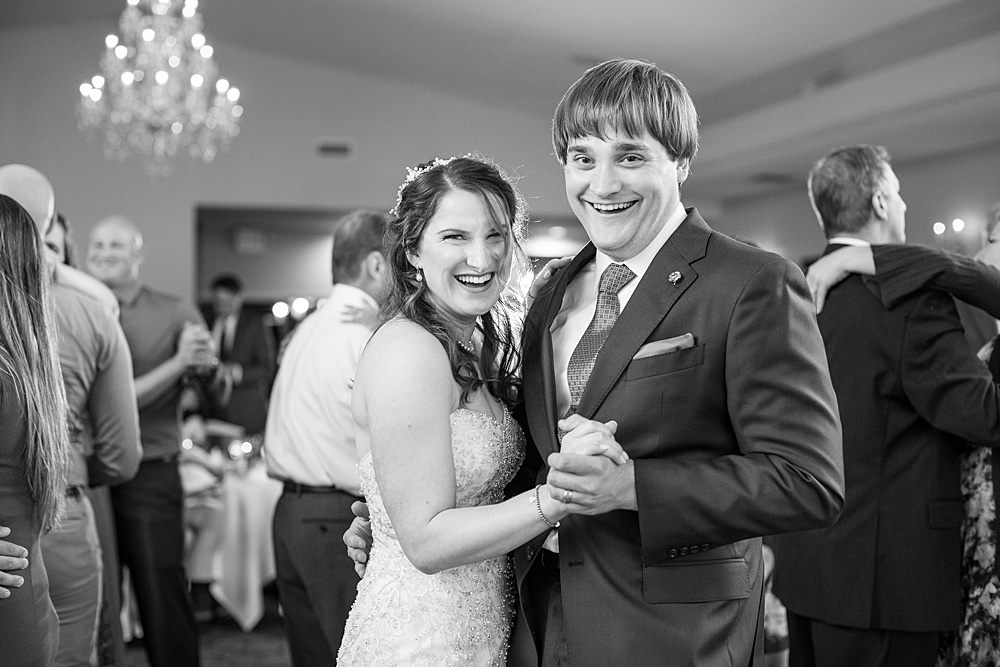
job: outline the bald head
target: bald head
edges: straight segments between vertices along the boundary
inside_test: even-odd
[[[86,268],[89,273],[112,289],[129,286],[139,282],[138,273],[143,259],[142,244],[142,237],[135,224],[126,218],[119,216],[115,216],[106,219],[97,224],[91,232],[86,253]]]
[[[55,202],[54,191],[50,182],[42,173],[31,167],[21,164],[8,164],[0,167],[0,193],[9,196],[19,203],[29,214],[35,222],[40,234],[45,235],[54,215]]]

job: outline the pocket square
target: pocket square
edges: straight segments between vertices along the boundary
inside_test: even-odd
[[[682,335],[670,338],[647,343],[640,347],[636,354],[634,355],[633,360],[664,354],[690,348],[694,346],[695,340],[691,333],[687,333]]]

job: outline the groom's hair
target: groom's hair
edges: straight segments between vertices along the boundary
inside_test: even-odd
[[[657,68],[655,64],[639,60],[613,59],[590,69],[568,89],[557,107],[553,121],[552,138],[556,155],[562,165],[566,163],[568,146],[571,140],[589,136],[605,138],[608,131],[618,131],[636,139],[647,132],[661,143],[673,160],[693,159],[698,149],[698,117],[693,101],[683,84],[674,76]]]

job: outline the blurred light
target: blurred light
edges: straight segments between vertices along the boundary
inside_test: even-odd
[[[946,231],[946,227],[943,222],[937,221],[939,222],[935,222],[932,228],[935,235],[942,235]]]
[[[277,301],[272,307],[272,314],[275,318],[279,319],[283,319],[289,316],[290,310],[289,306],[286,302],[282,301]]]
[[[253,451],[253,447],[252,442],[244,441],[241,446],[242,453],[249,454]]]
[[[567,234],[567,227],[557,225],[553,226],[549,229],[549,235],[553,238],[558,239],[562,239],[566,238]]]
[[[965,220],[955,218],[952,222],[952,227],[954,231],[959,233],[962,232],[965,227]]]
[[[301,297],[293,299],[291,306],[291,315],[297,319],[303,317],[308,311],[310,305],[308,299]]]
[[[193,441],[188,438],[184,438],[186,439],[183,439],[181,444],[182,448],[188,450],[192,449],[193,445]]]
[[[241,448],[242,443],[238,440],[232,440],[227,448],[229,456],[232,460],[236,460],[240,458],[242,453]]]

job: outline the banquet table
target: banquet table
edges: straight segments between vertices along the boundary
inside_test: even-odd
[[[265,466],[258,458],[245,472],[233,471],[226,474],[223,483],[223,497],[225,509],[225,526],[221,544],[215,555],[213,566],[214,581],[211,587],[212,596],[237,622],[245,632],[251,631],[262,618],[264,610],[263,588],[276,577],[271,524],[276,504],[283,488],[281,483],[267,477]]]

